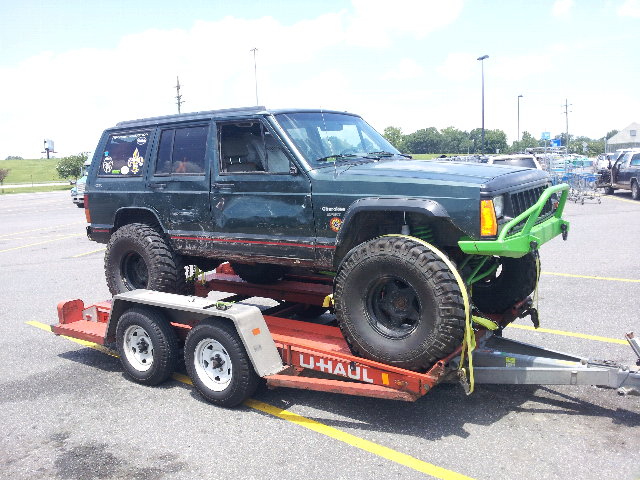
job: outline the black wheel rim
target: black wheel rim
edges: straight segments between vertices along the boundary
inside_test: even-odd
[[[369,287],[366,296],[366,306],[370,323],[373,329],[386,338],[398,339],[406,338],[416,330],[420,322],[422,308],[419,297],[415,289],[407,282],[399,277],[391,276],[386,276],[375,280]]]
[[[148,283],[148,269],[144,260],[140,254],[132,251],[124,255],[121,264],[121,271],[123,280],[126,286],[129,290],[142,289],[147,287]]]

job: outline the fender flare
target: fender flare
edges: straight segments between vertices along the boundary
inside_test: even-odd
[[[359,213],[366,211],[407,212],[413,212],[425,214],[427,216],[432,217],[450,219],[449,215],[443,206],[436,201],[423,198],[413,198],[409,197],[401,198],[396,197],[392,198],[376,197],[364,198],[357,200],[350,205],[344,215],[341,227],[336,237],[336,247],[339,248],[344,241],[348,226],[353,218]]]
[[[161,220],[158,212],[153,209],[148,207],[136,206],[128,206],[117,209],[114,215],[112,229],[116,226],[119,216],[124,215],[126,216],[129,212],[138,211],[143,211],[154,217],[164,233],[166,234],[167,230],[165,226]]]

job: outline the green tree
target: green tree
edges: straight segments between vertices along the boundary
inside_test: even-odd
[[[508,149],[507,137],[505,132],[499,129],[489,130],[485,130],[485,144],[486,142],[485,150],[487,153],[491,153],[506,152]]]
[[[404,135],[401,128],[391,126],[386,128],[385,127],[383,134],[384,138],[388,140],[395,148],[402,152],[404,148]]]
[[[23,158],[19,156],[9,156],[5,158],[7,159],[5,160],[23,160]]]
[[[461,131],[453,127],[449,127],[441,130],[441,143],[440,152],[444,153],[455,154],[470,153],[474,143],[470,141],[468,132]]]
[[[404,137],[404,144],[405,150],[409,153],[417,154],[434,153],[441,153],[441,142],[442,136],[438,130],[434,127],[430,127],[428,128],[419,130]]]
[[[67,179],[73,177],[77,180],[81,173],[83,164],[88,158],[88,152],[81,152],[81,153],[62,158],[55,167],[60,177]]]
[[[10,172],[10,169],[6,169],[0,168],[0,185],[3,185],[3,183],[6,178]]]
[[[616,129],[609,131],[606,136],[607,141],[609,139],[618,133],[619,133],[619,130],[614,130]]]

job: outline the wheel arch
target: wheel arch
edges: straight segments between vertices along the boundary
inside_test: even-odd
[[[442,205],[432,200],[416,198],[364,198],[353,202],[345,213],[341,227],[336,238],[336,252],[334,258],[334,265],[336,269],[348,252],[357,245],[382,234],[391,233],[400,233],[399,228],[394,231],[380,233],[380,220],[386,221],[389,225],[400,222],[404,222],[406,214],[410,214],[412,222],[417,222],[421,225],[429,225],[437,227],[447,226],[446,230],[457,229],[453,226],[448,213]]]
[[[143,223],[152,226],[159,227],[165,234],[166,230],[155,211],[149,208],[141,207],[122,207],[116,211],[114,218],[114,222],[111,234],[115,233],[120,228],[125,225],[133,223]]]

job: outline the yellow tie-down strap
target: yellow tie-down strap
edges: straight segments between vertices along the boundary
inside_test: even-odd
[[[475,334],[471,325],[471,319],[486,328],[492,330],[498,329],[497,325],[489,320],[479,317],[471,315],[470,303],[467,288],[458,271],[447,255],[442,252],[432,245],[418,238],[406,235],[392,234],[387,236],[405,238],[416,242],[428,248],[446,264],[453,274],[459,286],[463,299],[465,310],[465,330],[462,347],[460,364],[459,366],[460,378],[466,378],[467,376],[463,365],[466,353],[468,355],[469,373],[468,377],[469,381],[467,394],[473,393],[474,388],[474,382],[472,358],[472,351],[476,348]]]

